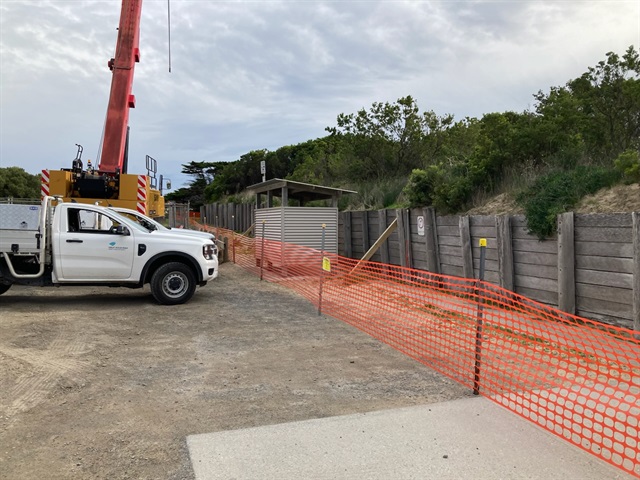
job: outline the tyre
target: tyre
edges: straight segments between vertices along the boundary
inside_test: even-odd
[[[0,283],[0,295],[4,293],[10,289],[11,285],[12,284],[4,284]]]
[[[172,262],[161,266],[156,270],[152,276],[150,284],[153,297],[159,304],[168,305],[175,305],[187,302],[194,294],[196,287],[196,278],[191,268],[184,264],[179,262]]]

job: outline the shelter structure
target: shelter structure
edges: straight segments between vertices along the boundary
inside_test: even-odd
[[[255,235],[282,244],[293,244],[337,254],[338,250],[338,199],[345,194],[357,193],[354,191],[274,178],[247,188],[256,194],[255,225]],[[326,200],[330,202],[331,207],[318,207],[306,206],[310,201]],[[285,259],[270,254],[268,260],[270,264],[281,266]],[[279,206],[274,206],[274,198],[280,198]],[[290,206],[297,202],[298,206]]]
[[[288,207],[291,200],[297,202],[301,208],[310,202],[320,200],[327,200],[331,201],[331,207],[337,208],[339,199],[343,194],[358,193],[354,191],[311,184],[275,178],[251,186],[247,189],[256,193],[256,209],[273,208],[273,199],[279,196],[281,206]]]

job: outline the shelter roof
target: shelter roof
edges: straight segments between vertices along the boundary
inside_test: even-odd
[[[256,194],[270,193],[274,196],[281,197],[283,189],[287,190],[288,198],[300,201],[302,203],[317,200],[335,199],[339,197],[343,194],[356,193],[355,191],[311,184],[275,178],[247,187],[247,190],[253,191]]]

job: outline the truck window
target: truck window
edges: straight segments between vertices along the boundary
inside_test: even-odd
[[[111,228],[120,225],[120,223],[108,216],[101,213],[90,210],[86,210],[81,208],[71,208],[68,213],[69,217],[68,216],[69,231],[75,231],[83,233],[111,233]]]
[[[76,209],[68,209],[68,231],[71,232],[75,232],[79,230],[79,226],[80,224],[78,214],[79,216],[79,211]]]

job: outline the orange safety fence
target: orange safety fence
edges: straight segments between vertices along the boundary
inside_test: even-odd
[[[296,245],[245,237],[225,229],[208,228],[229,240],[228,259],[260,277],[295,290],[327,314],[352,325],[398,350],[600,458],[640,478],[640,340],[634,337],[634,331],[567,314],[486,282],[443,275],[369,261],[363,262]]]

